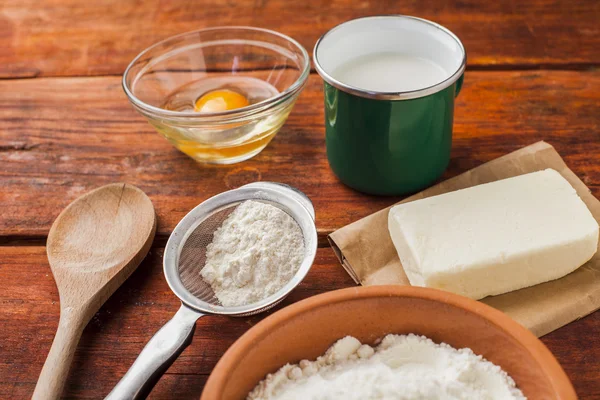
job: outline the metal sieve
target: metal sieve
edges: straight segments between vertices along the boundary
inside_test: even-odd
[[[152,337],[128,371],[105,399],[133,399],[144,398],[151,390],[160,377],[178,356],[191,343],[196,320],[207,314],[214,314],[240,317],[252,315],[269,309],[281,302],[306,276],[315,258],[317,247],[317,236],[314,210],[311,202],[303,193],[289,186],[270,182],[257,182],[214,196],[199,205],[186,215],[175,228],[166,245],[163,262],[165,277],[172,291],[178,296],[182,303],[177,313]],[[202,279],[200,272],[206,262],[206,246],[212,242],[214,232],[240,203],[247,200],[254,200],[270,204],[277,207],[292,217],[300,227],[304,237],[305,251],[304,259],[294,277],[282,288],[272,295],[258,302],[242,306],[228,307],[221,305],[209,284]]]

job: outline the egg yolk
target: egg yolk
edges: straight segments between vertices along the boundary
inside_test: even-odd
[[[247,98],[241,94],[231,90],[225,89],[220,90],[216,90],[208,92],[196,100],[195,105],[195,111],[202,113],[220,112],[244,107],[249,105],[249,102]]]

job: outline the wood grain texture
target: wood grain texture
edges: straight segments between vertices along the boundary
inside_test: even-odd
[[[156,217],[151,201],[139,188],[122,183],[115,183],[98,188],[78,198],[62,212],[51,227],[46,248],[50,266],[60,294],[60,319],[56,334],[34,391],[33,400],[60,399],[81,334],[85,327],[100,307],[130,275],[145,257],[151,247],[156,229]]]
[[[535,68],[539,65],[587,66],[600,64],[600,27],[598,23],[600,3],[592,0],[479,1],[471,0],[448,2],[442,0],[430,1],[408,0],[397,1],[363,0],[359,1],[337,0],[294,1],[280,0],[240,0],[236,1],[206,0],[199,2],[176,0],[166,2],[158,0],[138,1],[105,0],[90,2],[75,0],[5,0],[0,7],[0,77],[14,77],[121,74],[136,54],[153,43],[178,33],[219,25],[249,25],[273,29],[294,37],[310,51],[319,36],[341,22],[362,16],[386,14],[414,15],[440,23],[455,32],[465,44],[471,66],[511,66]]]
[[[321,79],[312,74],[309,82],[283,129],[260,155],[246,162],[229,166],[200,165],[176,150],[161,137],[129,106],[117,77],[73,78],[46,78],[0,81],[0,210],[0,235],[7,238],[44,237],[56,216],[73,199],[91,189],[110,182],[121,181],[136,185],[146,192],[154,203],[159,219],[158,234],[167,235],[185,214],[202,201],[225,190],[258,180],[283,182],[299,188],[313,200],[317,214],[317,225],[322,238],[331,231],[392,204],[399,198],[367,196],[351,190],[339,182],[328,166],[325,151]],[[597,107],[600,72],[548,71],[476,72],[467,72],[464,88],[457,102],[451,163],[444,177],[450,177],[507,153],[540,140],[546,140],[556,148],[568,165],[590,188],[596,196],[600,196],[600,114]]]
[[[66,398],[103,398],[127,370],[147,341],[178,309],[179,301],[169,290],[162,273],[162,248],[152,249],[146,260],[94,317],[83,333],[64,394]],[[0,330],[0,398],[22,399],[30,397],[57,324],[59,308],[58,296],[45,256],[44,247],[2,247],[3,289],[0,293],[0,325],[8,328]],[[193,342],[175,362],[155,388],[150,397],[154,399],[197,399],[209,373],[226,349],[244,332],[263,318],[266,314],[245,318],[234,318],[207,316],[199,320]],[[595,313],[545,336],[542,340],[555,355],[569,376],[582,399],[600,399],[598,372],[600,368],[600,313]],[[319,249],[315,264],[305,280],[279,308],[313,295],[353,285],[352,280],[337,263],[331,249]]]
[[[92,319],[82,336],[64,394],[66,398],[102,399],[127,370],[149,338],[175,313],[180,303],[167,286],[162,273],[162,250],[168,233],[191,208],[212,195],[257,180],[272,180],[290,184],[306,192],[315,204],[321,246],[327,233],[400,199],[362,195],[340,184],[328,167],[325,152],[321,80],[314,74],[283,129],[263,153],[248,162],[231,166],[200,166],[171,147],[128,104],[117,75],[121,74],[134,56],[152,43],[178,33],[218,25],[253,25],[277,30],[298,39],[310,52],[319,36],[342,21],[366,15],[399,13],[424,17],[447,26],[461,38],[468,52],[469,70],[456,108],[452,160],[445,179],[523,146],[545,139],[556,148],[569,166],[600,198],[600,114],[598,108],[600,81],[600,2],[591,0],[476,1],[345,0],[298,2],[283,0],[205,0],[201,2],[148,0],[82,2],[77,0],[5,0],[0,3],[0,80],[0,103],[0,280],[0,399],[30,399],[58,324],[59,307],[58,294],[43,247],[49,228],[62,209],[78,196],[101,185],[121,181],[135,184],[149,194],[157,210],[159,235],[147,259]],[[199,320],[193,344],[187,348],[154,389],[150,399],[197,399],[212,368],[231,343],[265,315],[247,318],[205,317]],[[593,313],[542,338],[563,366],[582,399],[600,399],[600,312]],[[329,249],[321,248],[306,280],[279,308],[308,296],[353,285]]]

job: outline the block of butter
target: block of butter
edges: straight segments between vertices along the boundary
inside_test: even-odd
[[[391,237],[411,285],[442,289],[476,299],[512,291],[562,277],[578,268],[591,258],[598,249],[599,225],[572,186],[555,170],[547,169],[395,206],[389,211],[388,226]]]

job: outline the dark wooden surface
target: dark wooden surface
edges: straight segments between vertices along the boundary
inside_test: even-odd
[[[134,1],[6,0],[0,3],[0,282],[0,399],[22,399],[30,397],[58,323],[58,298],[43,246],[49,227],[62,208],[79,195],[102,184],[123,180],[138,186],[150,195],[159,216],[159,233],[150,256],[86,327],[65,393],[66,398],[100,398],[109,392],[154,332],[175,313],[179,303],[165,283],[161,269],[162,249],[170,231],[184,214],[201,201],[224,190],[257,180],[272,180],[291,184],[306,192],[315,204],[321,244],[316,263],[306,280],[282,306],[318,293],[353,285],[324,241],[326,234],[399,199],[361,195],[341,185],[328,168],[325,153],[320,79],[314,73],[286,125],[265,151],[252,160],[233,166],[200,166],[170,147],[129,105],[121,89],[119,76],[129,61],[147,45],[176,33],[208,26],[248,24],[270,28],[292,35],[310,50],[318,36],[341,21],[364,15],[400,13],[421,16],[446,25],[462,38],[469,55],[468,73],[457,103],[452,161],[445,178],[542,139],[554,146],[597,197],[600,193],[600,4],[593,0],[549,0],[480,2],[475,0],[435,1],[351,1],[347,0],[298,2],[279,0]],[[198,399],[209,372],[230,344],[264,316],[241,319],[208,316],[199,320],[193,344],[182,354],[153,391],[151,398]],[[582,399],[600,399],[600,315],[599,311],[542,338],[567,371]]]
[[[59,212],[76,197],[97,186],[116,181],[125,181],[137,185],[151,197],[159,216],[159,232],[166,235],[188,211],[204,199],[231,188],[260,179],[288,183],[304,191],[315,204],[319,229],[322,235],[391,204],[395,199],[362,195],[340,184],[329,168],[326,160],[323,127],[323,102],[320,77],[313,74],[284,127],[265,151],[247,162],[230,166],[199,165],[175,149],[133,110],[122,91],[119,77],[18,79],[0,81],[0,120],[5,128],[0,131],[0,209],[4,211],[0,223],[0,236],[44,237]],[[452,159],[446,178],[539,140],[545,140],[554,145],[570,167],[600,196],[600,149],[599,108],[600,70],[588,71],[471,71],[466,74],[464,88],[459,97],[456,111]]]
[[[198,1],[174,0],[104,0],[85,2],[78,0],[3,0],[0,24],[0,76],[12,77],[94,75],[120,74],[135,55],[149,45],[175,34],[205,27],[221,25],[251,25],[273,29],[292,36],[310,50],[319,36],[340,22],[366,15],[391,14],[413,15],[433,20],[449,28],[461,38],[468,51],[470,65],[480,68],[499,68],[510,66],[525,68],[537,67],[592,66],[600,63],[600,28],[598,23],[600,3],[594,0],[480,1],[476,0],[436,1],[408,0],[323,0],[301,1],[277,0],[209,0]]]
[[[153,333],[177,311],[179,302],[169,289],[162,275],[162,248],[154,248],[143,264],[103,307],[86,329],[76,354],[65,395],[71,398],[103,398],[125,372]],[[50,347],[58,321],[58,295],[48,266],[43,246],[5,248],[2,256],[3,280],[4,289],[0,293],[0,303],[3,307],[0,317],[0,326],[13,328],[0,330],[0,399],[26,398],[31,395],[46,354]],[[192,344],[184,351],[152,393],[151,399],[197,399],[201,393],[203,383],[222,354],[238,337],[265,316],[261,315],[248,318],[231,318],[216,316],[205,316],[198,321]],[[600,313],[598,312],[545,336],[542,340],[559,359],[583,399],[600,398],[600,388],[598,382],[598,364],[600,357]],[[337,263],[332,251],[327,248],[320,248],[314,266],[305,280],[282,304],[268,314],[289,304],[313,295],[340,288],[352,286],[353,282]]]

